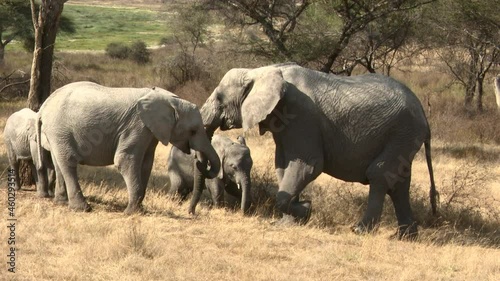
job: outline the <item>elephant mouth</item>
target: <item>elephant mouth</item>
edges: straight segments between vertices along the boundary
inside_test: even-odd
[[[232,120],[224,118],[222,118],[221,121],[220,129],[223,131],[228,130],[235,129],[233,128],[238,128]]]
[[[172,142],[172,144],[184,153],[186,154],[190,154],[191,150],[189,143],[190,142]]]

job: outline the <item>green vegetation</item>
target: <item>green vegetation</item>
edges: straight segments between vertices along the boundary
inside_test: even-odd
[[[71,5],[67,4],[64,8],[63,15],[72,19],[76,28],[76,33],[72,35],[61,34],[57,39],[57,49],[72,50],[104,50],[109,43],[114,42],[120,42],[129,43],[140,40],[145,42],[149,46],[158,44],[161,38],[165,36],[168,32],[165,22],[161,18],[161,12],[141,8],[90,6]]]

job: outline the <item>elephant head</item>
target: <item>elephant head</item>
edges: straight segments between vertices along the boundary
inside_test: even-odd
[[[245,139],[241,136],[238,137],[238,143],[233,142],[226,138],[217,135],[212,138],[212,143],[219,155],[221,160],[221,169],[218,176],[219,179],[225,182],[229,181],[236,184],[236,188],[231,189],[229,184],[226,188],[226,191],[230,194],[238,198],[241,198],[241,209],[244,213],[248,213],[251,203],[250,188],[251,190],[251,180],[250,175],[253,164],[249,149],[245,143]]]
[[[164,90],[157,88],[137,101],[137,109],[140,117],[143,122],[151,131],[159,141],[166,145],[170,143],[178,148],[185,153],[189,154],[191,149],[195,150],[198,161],[197,167],[203,175],[208,178],[212,178],[216,177],[220,169],[220,159],[211,144],[204,129],[201,116],[199,111],[195,105],[180,98]],[[210,169],[207,171],[207,160],[210,164]]]
[[[253,69],[233,69],[227,72],[219,84],[205,103],[201,110],[203,121],[208,133],[215,131],[219,127],[223,130],[242,127],[246,130],[251,128],[265,120],[268,115],[273,111],[284,94],[287,84],[283,77],[279,68],[272,66]]]

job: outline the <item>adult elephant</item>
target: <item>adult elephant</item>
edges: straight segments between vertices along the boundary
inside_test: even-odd
[[[205,162],[209,160],[211,167],[208,171],[202,165],[198,165],[206,177],[212,178],[216,176],[220,167],[220,160],[210,143],[203,127],[200,113],[194,104],[188,102],[165,90],[158,88],[111,88],[88,82],[75,82],[67,85],[57,90],[45,101],[40,110],[37,125],[38,133],[45,136],[46,142],[42,142],[43,146],[51,150],[58,183],[54,198],[56,202],[67,202],[70,208],[79,211],[89,211],[90,207],[83,196],[77,177],[77,164],[96,166],[115,164],[125,181],[129,195],[129,201],[124,213],[128,214],[138,211],[144,198],[153,163],[155,149],[159,141],[165,145],[171,144],[188,153],[191,149],[196,150],[199,160]]]
[[[236,199],[240,204],[243,213],[248,213],[251,203],[251,180],[250,176],[253,163],[249,150],[243,137],[239,136],[236,143],[229,138],[221,135],[214,135],[211,142],[221,161],[221,168],[217,177],[205,180],[205,184],[212,197],[212,200],[216,206],[223,206],[228,199],[228,195]],[[193,187],[194,179],[193,156],[184,153],[175,147],[172,147],[168,160],[168,175],[170,183],[169,193],[173,196],[178,196],[181,200],[185,200],[189,193],[194,192],[191,202],[189,212],[193,214],[200,199],[203,186],[199,185],[199,190],[193,191]]]
[[[393,202],[398,222],[399,237],[407,236],[416,237],[417,227],[412,215],[409,199],[412,160],[424,142],[431,183],[431,194],[432,211],[436,212],[435,200],[436,192],[434,184],[430,150],[430,129],[419,100],[406,86],[388,77],[374,74],[349,77],[336,76],[304,68],[294,64],[281,64],[252,69],[233,69],[227,72],[201,109],[204,124],[209,135],[219,127],[223,130],[242,127],[248,129],[258,126],[261,135],[270,130],[276,145],[275,164],[279,185],[276,201],[277,208],[285,214],[290,214],[298,223],[306,223],[310,217],[311,201],[299,201],[299,195],[307,185],[323,172],[341,180],[369,184],[368,206],[360,222],[353,226],[353,231],[360,233],[371,231],[380,220],[385,194],[389,195]]]
[[[55,176],[49,152],[43,148],[42,152],[46,155],[44,162],[38,161],[38,148],[35,129],[36,113],[28,108],[24,108],[10,115],[6,122],[3,135],[8,157],[9,163],[14,172],[14,178],[15,190],[20,190],[19,168],[20,160],[31,160],[30,165],[34,175],[37,189],[37,193],[39,197],[52,197],[54,192]]]

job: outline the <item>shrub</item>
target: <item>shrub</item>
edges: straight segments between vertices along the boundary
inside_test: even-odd
[[[147,48],[145,42],[141,41],[137,41],[132,44],[132,45],[130,49],[130,59],[139,64],[145,64],[149,62],[150,62],[151,53],[150,52]]]
[[[111,57],[112,58],[122,59],[126,59],[128,58],[131,51],[129,47],[122,43],[115,42],[111,42],[113,43],[108,44],[105,51],[107,55]]]

